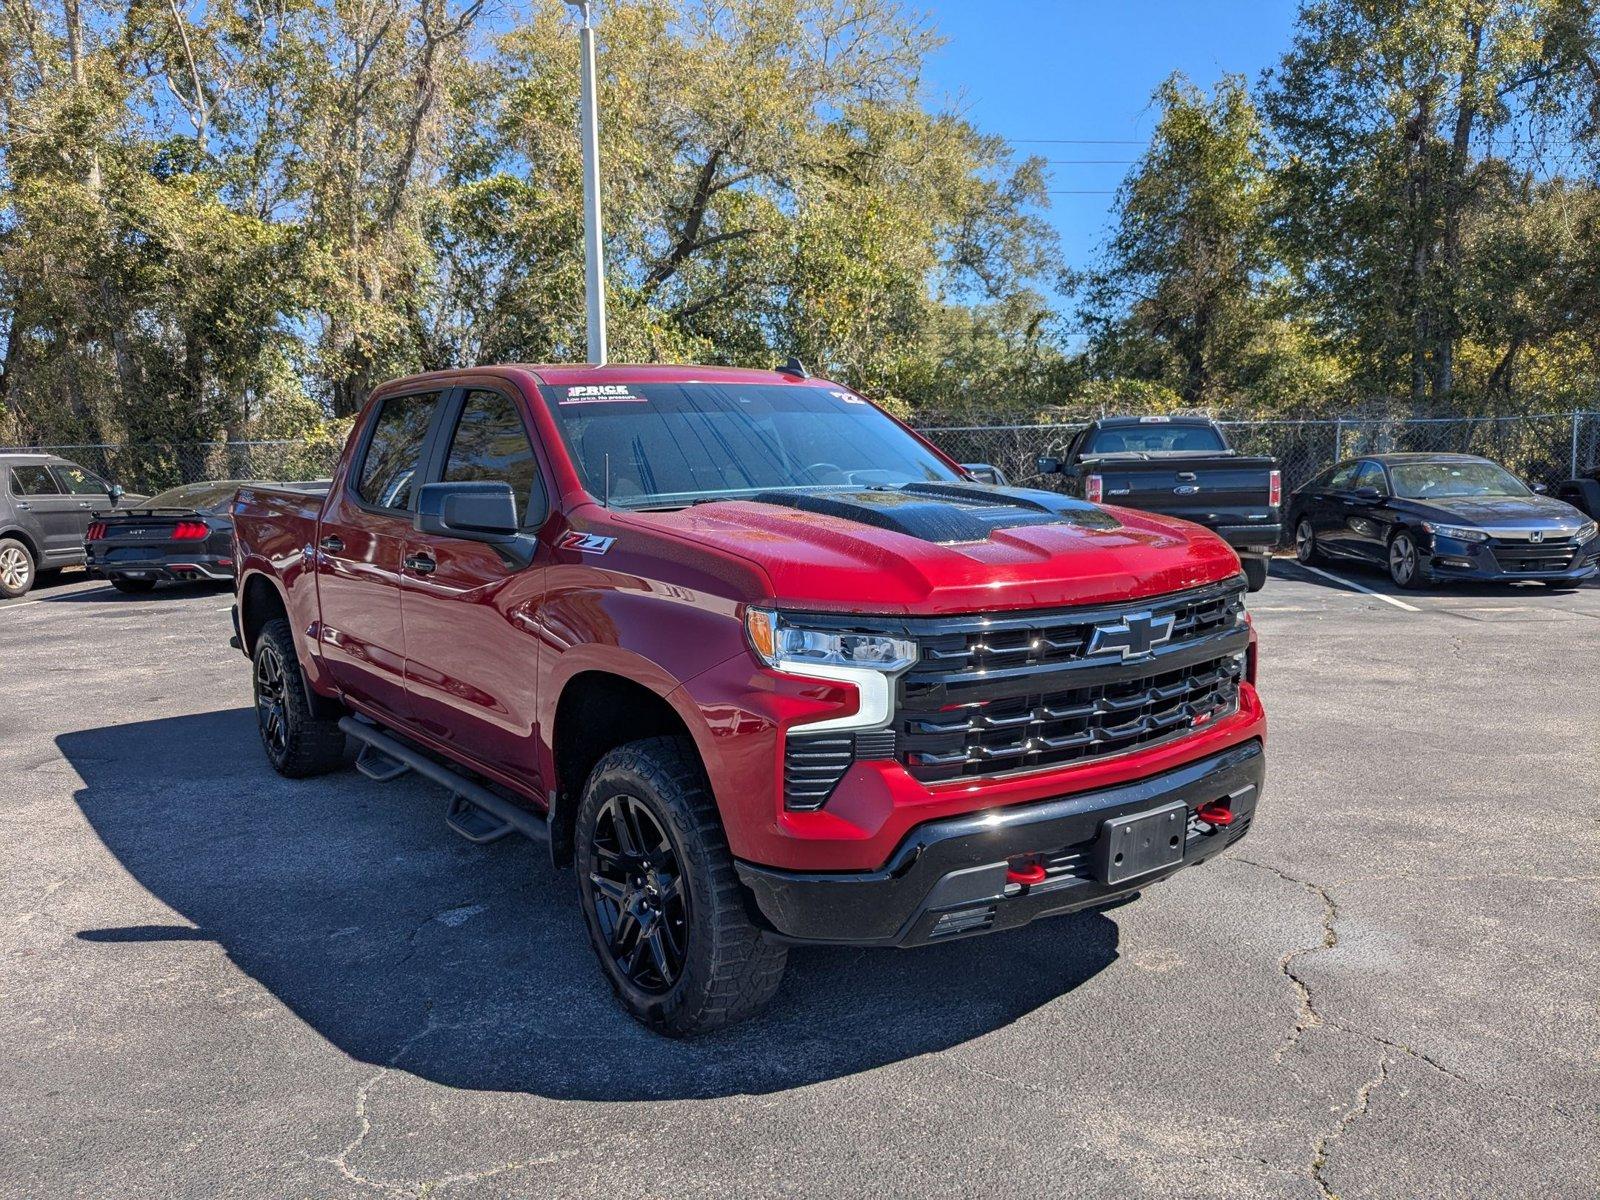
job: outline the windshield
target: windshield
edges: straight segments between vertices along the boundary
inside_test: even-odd
[[[1499,465],[1485,461],[1447,461],[1391,465],[1389,469],[1396,496],[1409,499],[1426,500],[1450,497],[1519,497],[1531,495],[1530,490],[1519,480]]]
[[[1208,425],[1154,423],[1103,429],[1096,434],[1085,454],[1104,455],[1124,453],[1221,452],[1226,448],[1218,432]]]
[[[921,481],[954,481],[962,476],[886,415],[853,393],[808,385],[718,383],[545,386],[544,395],[587,491],[620,507],[681,507],[701,499],[738,497],[769,489],[892,486]]]

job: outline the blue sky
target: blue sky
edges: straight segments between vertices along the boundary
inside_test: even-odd
[[[923,0],[947,43],[929,65],[926,83],[934,98],[947,100],[983,130],[1011,138],[1020,154],[1038,154],[1052,161],[1050,185],[1053,193],[1050,212],[1069,265],[1086,266],[1110,216],[1111,195],[1154,127],[1148,99],[1160,81],[1177,69],[1205,88],[1226,72],[1244,72],[1254,83],[1263,69],[1274,65],[1290,41],[1297,4],[1292,0],[1098,0]]]

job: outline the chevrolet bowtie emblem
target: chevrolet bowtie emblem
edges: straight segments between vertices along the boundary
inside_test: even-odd
[[[1171,613],[1156,618],[1151,612],[1128,614],[1120,622],[1094,626],[1087,652],[1090,657],[1117,652],[1123,660],[1145,657],[1153,653],[1155,648],[1171,639],[1175,620]]]

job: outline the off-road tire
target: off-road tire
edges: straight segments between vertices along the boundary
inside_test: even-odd
[[[144,579],[117,577],[110,580],[113,587],[120,592],[131,595],[148,594],[155,589],[157,581],[149,579]]]
[[[252,680],[258,727],[270,763],[279,774],[293,779],[326,773],[343,766],[345,755],[345,736],[335,720],[317,718],[312,712],[287,618],[277,618],[266,623],[258,633],[253,656]],[[279,719],[275,726],[271,720],[274,715]]]
[[[0,598],[15,598],[26,594],[34,585],[37,579],[37,566],[32,554],[23,542],[11,538],[0,538],[0,563],[5,569],[0,575]]]
[[[1260,591],[1266,584],[1269,573],[1269,561],[1264,558],[1246,558],[1241,561],[1247,585],[1247,592],[1254,593]]]
[[[630,742],[606,753],[590,773],[576,817],[575,871],[585,923],[602,970],[624,1008],[650,1028],[673,1038],[705,1033],[755,1015],[772,999],[786,967],[787,947],[765,940],[751,917],[705,774],[691,743],[682,738],[659,737]],[[650,991],[637,986],[613,955],[611,943],[601,924],[592,877],[599,823],[607,804],[621,796],[638,801],[669,839],[680,869],[678,876],[688,893],[687,948],[680,973],[666,990]]]

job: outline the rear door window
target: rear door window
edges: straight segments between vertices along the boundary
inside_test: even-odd
[[[1350,490],[1354,485],[1354,480],[1361,464],[1353,462],[1341,466],[1334,471],[1328,483],[1328,490],[1337,491],[1343,491]]]
[[[442,478],[443,482],[503,482],[510,485],[515,496],[519,522],[525,524],[538,518],[546,507],[532,446],[521,416],[511,398],[497,392],[479,389],[470,391],[465,398],[452,439]]]
[[[21,496],[61,495],[62,490],[51,473],[44,465],[17,465],[11,469],[11,483],[13,494]]]
[[[388,397],[382,402],[364,453],[355,490],[362,501],[374,507],[401,510],[409,508],[415,492],[429,429],[440,399],[439,392]]]

